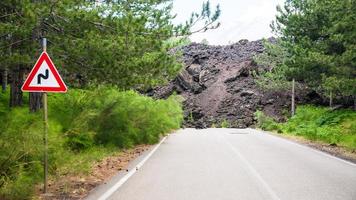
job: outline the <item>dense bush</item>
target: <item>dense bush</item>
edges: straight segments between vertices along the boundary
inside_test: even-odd
[[[266,116],[261,112],[256,113],[258,124],[259,127],[265,130],[275,130],[283,133],[296,135],[298,136],[302,136],[308,139],[322,141],[334,145],[342,146],[352,150],[356,150],[356,111],[345,109],[332,111],[328,108],[322,107],[317,107],[309,105],[304,106],[299,106],[296,111],[296,115],[291,118],[285,123],[277,123],[267,116]]]
[[[255,119],[257,122],[257,127],[261,128],[261,129],[269,131],[273,130],[277,130],[278,128],[278,124],[270,117],[266,115],[261,111],[256,111],[255,114]]]
[[[49,154],[50,172],[53,176],[70,173],[82,173],[89,169],[92,162],[112,153],[118,148],[128,148],[137,144],[157,142],[161,136],[172,130],[179,128],[182,120],[182,110],[178,96],[173,96],[166,100],[155,100],[132,91],[121,92],[112,87],[102,87],[90,90],[71,90],[66,94],[49,94],[48,100],[49,104]],[[34,188],[33,186],[41,181],[43,172],[41,161],[43,153],[43,130],[42,113],[30,114],[27,107],[8,109],[8,94],[0,94],[0,173],[0,198],[17,199],[31,198]]]

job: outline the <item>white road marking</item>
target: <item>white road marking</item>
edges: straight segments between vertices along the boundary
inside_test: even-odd
[[[263,134],[266,134],[270,136],[287,142],[303,148],[306,149],[310,150],[326,157],[337,160],[352,166],[355,167],[356,167],[356,164],[346,160],[339,158],[327,153],[317,149],[307,146],[304,145],[286,138],[280,137],[277,136],[270,133],[266,131],[259,130],[248,128],[250,130],[255,132],[259,132]]]
[[[97,199],[100,200],[105,200],[108,198],[122,186],[129,178],[137,172],[137,169],[141,168],[143,165],[154,153],[165,140],[168,137],[164,137],[160,142],[160,143],[156,145],[152,151],[138,164],[132,169],[121,179],[109,189],[101,196]]]
[[[252,175],[260,182],[263,187],[267,192],[271,198],[271,200],[281,200],[273,190],[261,176],[256,170],[241,153],[227,140],[226,140],[223,135],[222,137],[225,142],[230,148],[240,159],[245,165]]]

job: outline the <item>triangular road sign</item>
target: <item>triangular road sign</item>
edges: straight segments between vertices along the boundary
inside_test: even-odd
[[[49,56],[46,52],[43,52],[37,61],[24,83],[22,87],[22,91],[33,92],[66,92],[67,88],[65,84],[59,74],[57,70]]]

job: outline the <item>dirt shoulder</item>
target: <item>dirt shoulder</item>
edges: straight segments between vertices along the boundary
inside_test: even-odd
[[[94,163],[91,170],[90,174],[80,175],[67,175],[60,178],[56,180],[50,180],[48,188],[49,192],[45,195],[41,194],[41,188],[37,188],[37,191],[36,191],[38,199],[49,200],[64,200],[62,199],[71,200],[82,199],[89,194],[89,192],[97,186],[106,182],[112,177],[122,170],[127,170],[127,167],[131,161],[135,159],[146,151],[148,151],[151,147],[151,145],[139,145],[132,149],[122,151],[113,156],[107,157],[99,162]]]
[[[279,134],[275,132],[268,132],[275,136],[288,139],[298,143],[321,151],[331,155],[351,162],[356,164],[356,151],[351,151],[343,147],[332,145],[318,141],[312,141],[305,138],[301,136],[290,135],[286,134]]]

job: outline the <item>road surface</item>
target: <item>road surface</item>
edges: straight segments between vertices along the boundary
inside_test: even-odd
[[[186,129],[170,135],[165,140],[142,166],[123,181],[117,189],[110,184],[91,195],[88,199],[137,200],[276,200],[356,200],[356,165],[312,149],[278,137],[251,129],[208,129],[202,130]]]

